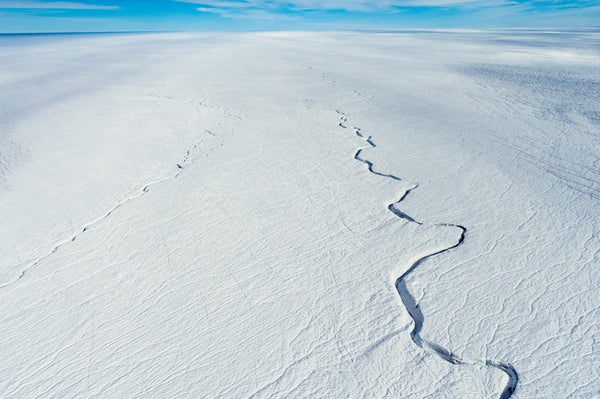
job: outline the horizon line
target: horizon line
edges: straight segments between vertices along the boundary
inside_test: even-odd
[[[134,34],[157,33],[216,33],[220,32],[225,33],[242,33],[246,32],[250,33],[267,32],[360,32],[387,33],[411,31],[434,32],[474,32],[497,31],[596,31],[600,32],[600,27],[588,26],[590,27],[529,27],[525,26],[523,27],[502,27],[472,28],[466,27],[462,28],[452,27],[444,28],[436,27],[426,28],[422,27],[388,28],[376,28],[370,29],[366,28],[354,29],[259,29],[237,30],[222,29],[198,30],[126,30],[104,31],[33,31],[11,32],[0,32],[0,36],[39,35],[75,35],[79,34],[83,35],[104,34]]]

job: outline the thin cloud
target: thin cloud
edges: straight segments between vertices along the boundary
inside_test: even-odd
[[[507,4],[509,0],[380,0],[378,1],[370,0],[264,0],[173,0],[175,1],[195,4],[199,4],[198,10],[202,11],[215,10],[211,12],[218,12],[218,10],[233,12],[233,11],[256,10],[275,11],[279,10],[298,11],[327,10],[338,10],[362,12],[375,12],[388,11],[404,7],[435,6],[445,6],[476,5],[486,6],[502,4]]]
[[[53,9],[76,10],[115,10],[121,8],[117,6],[113,6],[92,4],[72,2],[52,2],[30,1],[4,1],[0,0],[0,9]]]
[[[196,8],[196,11],[200,12],[213,14],[228,18],[256,20],[266,21],[271,20],[292,20],[293,17],[286,15],[279,14],[272,9],[262,9],[259,7],[244,5],[222,6],[222,3],[227,3],[218,1],[219,7],[211,3],[207,5],[201,4],[201,6]],[[181,0],[173,0],[177,2]],[[190,2],[184,0],[183,2]]]
[[[221,13],[225,12],[232,13],[253,10],[261,10],[267,12],[287,11],[340,10],[358,12],[387,12],[403,8],[420,7],[454,7],[483,8],[503,6],[517,6],[521,5],[530,6],[540,9],[556,9],[562,7],[574,7],[578,8],[595,5],[597,0],[172,0],[179,2],[198,4],[198,11]]]

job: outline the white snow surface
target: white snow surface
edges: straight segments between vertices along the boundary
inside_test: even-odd
[[[600,33],[593,31],[514,31],[482,32],[317,32],[0,36],[0,398],[360,398],[600,398],[600,235]],[[401,278],[423,317],[420,332],[414,337],[415,321],[394,285]],[[506,395],[508,376],[490,363],[505,362],[519,373],[515,393]],[[418,340],[434,344],[465,364],[451,364]]]

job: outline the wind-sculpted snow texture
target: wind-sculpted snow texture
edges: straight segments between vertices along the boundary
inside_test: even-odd
[[[0,239],[0,397],[325,398],[595,398],[600,395],[598,354],[600,211],[598,200],[600,147],[598,31],[557,31],[185,34],[0,36]]]
[[[515,369],[508,363],[485,359],[464,359],[439,345],[423,339],[420,333],[423,326],[423,315],[416,300],[410,293],[406,284],[406,277],[415,270],[418,266],[429,258],[453,249],[461,245],[466,237],[467,229],[460,225],[441,223],[436,225],[454,228],[460,230],[460,236],[455,244],[424,256],[415,261],[405,272],[396,279],[395,284],[396,289],[404,305],[413,321],[414,326],[410,334],[412,340],[417,346],[435,354],[444,360],[452,364],[466,364],[481,365],[493,367],[505,373],[508,377],[508,383],[500,395],[500,399],[509,399],[515,390],[518,382],[518,375]],[[419,186],[415,183],[401,195],[400,199],[388,205],[388,209],[398,217],[420,225],[424,224],[399,210],[396,206],[400,204],[412,190]],[[375,171],[373,163],[366,159],[361,158],[362,149],[358,149],[353,158],[367,165],[369,171],[375,175],[399,181],[403,179],[396,176]],[[372,148],[376,147],[371,136],[365,137],[361,129],[357,127],[352,128],[358,137],[363,138]],[[337,111],[341,116],[341,121],[338,125],[342,128],[347,129],[347,114]]]

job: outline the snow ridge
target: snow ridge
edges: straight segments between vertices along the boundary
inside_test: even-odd
[[[168,180],[177,178],[184,167],[183,165],[192,161],[190,157],[191,151],[197,149],[198,144],[194,144],[190,149],[186,150],[185,155],[180,162],[175,164],[176,172],[171,172],[165,176],[156,180],[151,181],[147,183],[140,189],[135,190],[126,195],[124,199],[117,203],[102,215],[91,221],[85,224],[79,230],[68,237],[54,244],[49,252],[30,263],[26,266],[11,280],[0,283],[0,291],[20,280],[31,270],[43,261],[51,256],[55,253],[62,247],[74,241],[81,235],[85,233],[92,226],[108,218],[111,214],[124,205],[133,200],[141,197],[147,193],[151,187]]]
[[[427,259],[458,247],[464,242],[468,228],[461,225],[446,223],[437,223],[436,226],[451,227],[460,230],[460,236],[455,244],[423,256],[417,260],[400,276],[395,280],[395,287],[404,305],[413,321],[414,326],[410,334],[412,341],[420,348],[439,357],[452,364],[473,365],[495,368],[505,373],[508,377],[508,381],[500,396],[500,399],[509,399],[516,389],[519,378],[516,370],[513,366],[506,362],[488,359],[473,359],[460,357],[449,350],[435,343],[423,339],[420,335],[424,320],[423,315],[416,300],[407,288],[406,277],[416,269],[420,264],[424,263]],[[419,186],[416,182],[410,188],[404,191],[398,200],[388,205],[388,210],[398,217],[419,225],[423,225],[423,223],[406,214],[398,209],[397,205],[405,199],[411,191]],[[354,159],[365,164],[370,172],[375,175],[393,179],[399,181],[404,179],[391,174],[386,174],[376,171],[372,162],[360,156],[364,148],[360,148],[355,152]],[[370,136],[365,136],[360,127],[353,127],[355,134],[366,142],[371,147],[377,147]],[[339,127],[347,129],[347,114],[341,111],[336,110],[340,118]]]

